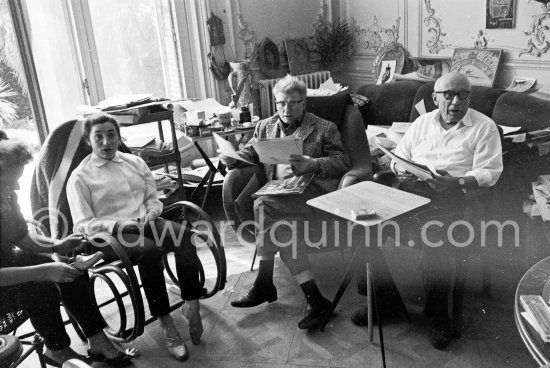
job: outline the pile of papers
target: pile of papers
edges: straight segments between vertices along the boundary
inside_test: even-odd
[[[536,216],[541,216],[542,220],[546,222],[546,221],[550,220],[550,175],[541,175],[536,182],[531,183],[532,186],[533,196],[535,203],[529,202],[524,203],[523,210],[524,212],[533,217]]]
[[[322,96],[331,96],[335,94],[348,89],[348,87],[344,87],[339,83],[335,83],[331,77],[324,82],[320,85],[318,89],[307,89],[307,97]]]
[[[369,125],[366,131],[367,138],[368,138],[371,155],[375,156],[379,156],[384,153],[378,148],[381,143],[385,148],[390,150],[393,149],[402,138],[411,123],[407,122],[395,122],[390,126],[381,126]]]
[[[518,130],[522,127],[507,127],[501,126],[504,130],[504,134],[506,139],[511,139],[513,143],[525,143],[530,148],[536,147],[538,149],[539,157],[550,153],[550,128],[543,129],[529,132],[517,134],[508,134],[515,130],[509,131],[512,129]]]
[[[168,174],[158,170],[152,172],[154,178],[159,198],[162,199],[166,199],[178,189],[178,185],[175,179],[177,177],[176,175]]]
[[[220,113],[228,113],[232,110],[228,106],[224,106],[212,98],[208,98],[203,100],[198,101],[186,100],[178,102],[174,105],[176,105],[174,109],[182,109],[186,111],[204,111],[206,120],[212,118],[215,114]]]
[[[508,91],[521,92],[525,92],[529,90],[534,87],[536,83],[536,79],[534,78],[520,77],[515,77],[511,83],[506,89]]]
[[[550,309],[544,300],[540,295],[520,295],[520,301],[525,311],[521,313],[522,317],[537,331],[544,342],[550,342]]]
[[[184,181],[195,182],[201,182],[209,173],[209,166],[202,166],[204,167],[199,167],[195,169],[189,170],[183,170],[182,175]],[[213,182],[218,183],[223,182],[224,178],[222,174],[216,171]],[[213,162],[214,166],[217,166],[217,162],[216,160]]]

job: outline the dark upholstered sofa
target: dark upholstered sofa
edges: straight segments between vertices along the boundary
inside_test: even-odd
[[[530,148],[525,144],[513,144],[504,138],[503,145],[505,150],[504,159],[504,171],[493,191],[489,214],[493,218],[499,220],[515,220],[524,225],[527,217],[522,213],[522,201],[527,198],[531,192],[530,182],[536,180],[538,175],[550,173],[550,155],[540,156],[536,147]],[[369,108],[361,110],[365,128],[369,125],[390,125],[394,122],[414,121],[419,115],[414,106],[423,99],[428,112],[436,108],[431,97],[434,83],[422,83],[414,81],[400,81],[381,85],[364,85],[358,89],[357,93],[370,98]],[[521,126],[520,132],[526,132],[547,128],[550,124],[550,101],[545,100],[521,93],[511,92],[489,87],[472,86],[470,107],[479,111],[492,118],[497,124],[516,127]]]

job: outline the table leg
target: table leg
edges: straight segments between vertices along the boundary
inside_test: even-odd
[[[197,149],[204,160],[209,169],[208,173],[204,177],[195,189],[191,195],[191,199],[195,198],[195,196],[204,186],[208,181],[208,185],[202,202],[201,208],[203,208],[207,200],[212,184],[213,180],[218,169],[214,165],[208,156],[200,146],[196,140],[194,144]]]
[[[383,326],[382,315],[380,309],[378,305],[379,295],[377,295],[377,291],[375,281],[374,272],[370,272],[370,279],[372,283],[372,295],[373,303],[378,323],[378,328],[382,359],[382,367],[386,368],[385,349],[384,341],[383,336]],[[371,239],[376,239],[375,235],[377,232],[373,226],[371,234]],[[375,266],[375,261],[376,257],[374,255],[370,260],[372,263],[372,269],[376,269]],[[373,251],[380,251],[380,249],[373,249]],[[369,320],[369,322],[369,328],[371,325]],[[372,242],[371,242],[371,244],[377,244]],[[367,273],[368,278],[369,273]]]
[[[358,255],[363,255],[364,251],[364,244],[356,247],[353,254],[349,264],[345,272],[344,277],[336,294],[333,300],[330,308],[323,322],[320,331],[324,332],[327,323],[330,316],[334,311],[340,300],[356,272],[361,261],[365,257],[358,257]]]
[[[205,192],[201,206],[202,209],[204,209],[209,193],[211,189],[212,185],[216,172],[209,170],[208,179],[208,183],[207,188]]]
[[[367,328],[369,340],[369,342],[373,343],[373,322],[374,324],[373,317],[372,308],[373,304],[372,295],[373,291],[372,276],[372,266],[367,262],[365,263],[366,267],[367,287],[367,320],[368,324]]]

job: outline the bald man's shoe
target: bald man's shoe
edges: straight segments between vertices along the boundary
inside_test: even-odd
[[[248,308],[257,306],[265,302],[271,303],[277,300],[277,291],[275,286],[272,284],[270,285],[254,286],[245,293],[242,297],[231,302],[231,306],[238,308]]]

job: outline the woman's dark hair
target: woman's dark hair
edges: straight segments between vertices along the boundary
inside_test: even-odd
[[[0,172],[5,172],[6,170],[20,166],[23,166],[32,161],[32,154],[30,148],[24,143],[20,141],[16,140],[0,140]]]
[[[121,136],[120,131],[120,126],[116,118],[111,115],[101,113],[91,115],[84,120],[84,125],[83,134],[87,142],[90,143],[89,138],[90,133],[93,126],[109,122],[113,124],[120,140]]]
[[[0,141],[7,140],[8,140],[8,136],[7,136],[6,132],[0,129]]]

